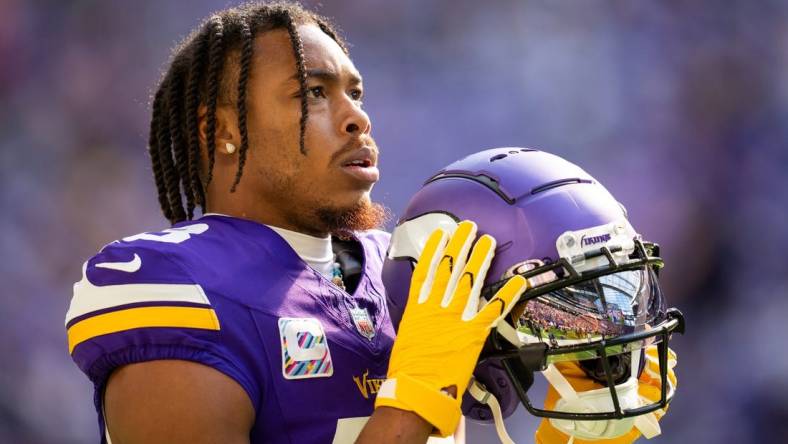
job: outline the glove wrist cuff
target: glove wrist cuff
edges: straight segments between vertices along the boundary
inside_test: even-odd
[[[418,380],[407,375],[397,375],[386,380],[381,386],[376,397],[375,408],[385,406],[413,412],[434,426],[440,436],[445,437],[454,433],[461,417],[460,401],[441,391],[429,386]]]

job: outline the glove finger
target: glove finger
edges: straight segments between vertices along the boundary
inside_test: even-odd
[[[645,354],[646,364],[644,374],[653,379],[660,380],[660,372],[658,348],[655,344],[646,348]],[[677,358],[675,353],[672,349],[668,349],[668,357],[667,361],[668,379],[675,386],[676,382],[675,374],[673,370],[677,363]]]
[[[467,257],[474,239],[476,238],[477,227],[475,223],[467,220],[461,222],[456,229],[443,254],[442,261],[438,269],[438,275],[435,280],[435,284],[432,290],[431,298],[436,297],[440,299],[442,307],[447,307],[454,297],[456,288],[466,264]]]
[[[426,243],[412,274],[408,303],[409,306],[417,303],[420,304],[425,302],[430,294],[436,270],[440,259],[442,255],[443,248],[448,237],[444,230],[438,228],[431,234]]]
[[[677,356],[675,352],[672,349],[668,348],[668,367],[669,369],[673,369],[677,364]]]
[[[488,235],[483,235],[478,240],[474,246],[469,259],[465,265],[460,276],[458,285],[454,293],[454,298],[449,308],[453,312],[458,312],[463,311],[462,320],[470,320],[477,314],[478,310],[479,296],[484,279],[494,254],[496,243],[495,239]]]
[[[661,397],[661,389],[658,385],[644,384],[639,384],[638,389],[639,395],[647,400],[651,403],[658,402]]]
[[[658,367],[658,361],[659,357],[658,348],[656,345],[652,345],[646,348],[646,356],[650,363],[654,365],[656,370]],[[672,349],[668,348],[668,367],[673,369],[676,365],[677,361],[677,355]]]
[[[509,313],[518,300],[520,296],[528,287],[526,279],[521,276],[517,275],[508,280],[505,285],[501,288],[485,307],[481,309],[474,319],[473,322],[485,328],[490,328]]]

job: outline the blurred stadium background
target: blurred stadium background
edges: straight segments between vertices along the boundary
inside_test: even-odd
[[[398,213],[423,180],[440,167],[464,155],[484,148],[510,145],[536,147],[567,157],[597,177],[627,206],[636,228],[661,243],[668,265],[662,277],[670,301],[684,311],[688,320],[687,336],[677,338],[679,391],[656,442],[778,442],[788,437],[788,209],[788,2],[775,0],[685,1],[372,1],[306,3],[338,21],[352,45],[352,57],[366,79],[366,103],[382,153],[382,178],[373,195]],[[82,443],[98,441],[91,386],[67,356],[63,318],[83,261],[113,238],[163,227],[145,149],[149,95],[168,57],[169,48],[204,16],[228,3],[205,1],[55,1],[1,0],[0,5],[0,172],[2,292],[0,315],[0,443]],[[507,422],[517,442],[530,442],[537,422],[520,410]],[[492,428],[472,425],[468,442],[494,442]]]

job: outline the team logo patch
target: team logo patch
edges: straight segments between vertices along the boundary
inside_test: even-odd
[[[320,322],[314,318],[280,318],[278,322],[282,352],[282,371],[285,379],[298,379],[324,377],[333,376],[333,366],[325,334]]]
[[[361,394],[365,399],[369,399],[370,395],[374,396],[379,392],[380,387],[385,380],[385,377],[381,378],[369,377],[369,371],[367,368],[361,377],[357,376],[353,376],[353,379],[357,386]]]
[[[358,332],[371,341],[375,335],[374,326],[368,312],[365,308],[352,308],[350,312],[356,328]]]

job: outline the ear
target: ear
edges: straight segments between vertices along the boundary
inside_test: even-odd
[[[215,140],[217,152],[227,154],[225,147],[228,142],[238,147],[240,146],[240,132],[237,125],[238,120],[237,111],[233,106],[221,105],[216,108],[216,123]],[[201,149],[206,151],[207,147],[207,117],[208,111],[206,105],[202,104],[198,107],[198,132]]]

